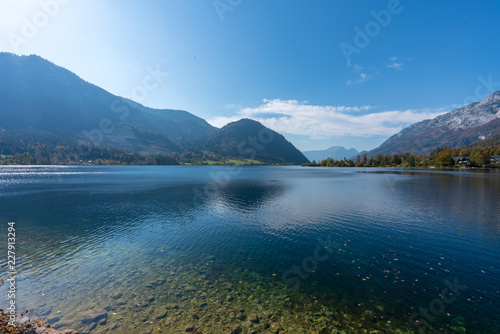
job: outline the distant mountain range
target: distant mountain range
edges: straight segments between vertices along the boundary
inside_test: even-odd
[[[0,151],[22,153],[23,145],[36,145],[41,151],[44,147],[75,146],[83,144],[98,148],[117,149],[122,151],[109,151],[116,156],[122,156],[128,152],[149,156],[168,154],[206,156],[214,156],[218,159],[249,159],[267,163],[298,164],[314,160],[353,158],[364,152],[337,146],[325,150],[300,152],[281,135],[252,120],[246,119],[231,123],[220,129],[212,126],[203,119],[183,110],[159,109],[149,108],[125,98],[119,97],[81,79],[77,75],[38,56],[19,56],[8,53],[0,53]],[[409,152],[416,154],[425,154],[437,147],[447,146],[451,148],[464,147],[498,135],[500,131],[500,91],[479,102],[456,109],[430,120],[415,123],[389,138],[379,147],[368,152],[366,156],[403,154]],[[11,147],[5,151],[7,141]]]
[[[311,161],[316,160],[314,161],[319,162],[325,159],[330,158],[336,160],[340,160],[345,158],[348,159],[359,154],[359,153],[355,148],[347,149],[341,146],[334,146],[324,150],[320,150],[304,151],[303,154]]]
[[[386,154],[390,155],[407,153],[422,154],[429,153],[433,148],[447,146],[451,148],[455,148],[467,146],[488,138],[494,137],[500,133],[500,91],[497,91],[479,103],[473,103],[461,108],[455,109],[447,113],[430,120],[426,120],[413,124],[387,139],[382,145],[375,149],[368,152],[367,156],[374,156],[378,154]]]
[[[243,120],[228,125],[221,129],[212,126],[203,119],[183,110],[159,109],[149,108],[125,98],[119,97],[81,79],[77,75],[38,56],[19,56],[8,53],[0,53],[0,128],[4,138],[11,132],[18,138],[22,135],[35,135],[39,139],[50,135],[52,142],[55,136],[66,143],[86,143],[101,147],[115,148],[145,155],[180,153],[192,151],[208,151],[218,155],[222,158],[250,158],[268,163],[299,164],[307,161],[306,157],[280,135],[255,121]],[[259,138],[264,132],[274,139]]]

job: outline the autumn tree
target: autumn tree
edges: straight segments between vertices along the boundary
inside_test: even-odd
[[[469,159],[471,163],[473,163],[478,166],[481,166],[489,163],[491,158],[490,154],[486,151],[474,150],[476,151],[471,152],[470,157]]]

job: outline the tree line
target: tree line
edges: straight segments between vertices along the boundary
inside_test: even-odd
[[[42,133],[14,133],[4,134],[0,133],[0,165],[72,165],[81,164],[104,165],[179,165],[178,156],[162,154],[155,156],[147,156],[137,153],[129,152],[123,149],[103,147],[86,142],[80,141],[72,141],[53,135]]]
[[[500,147],[492,148],[472,148],[468,147],[462,148],[452,149],[448,147],[439,147],[434,149],[427,155],[416,155],[411,153],[388,155],[379,154],[368,158],[366,153],[362,156],[358,155],[355,162],[349,159],[335,160],[330,157],[319,162],[313,161],[309,163],[302,164],[302,166],[323,167],[418,167],[455,167],[464,165],[468,167],[480,167],[484,166],[491,167],[500,167],[500,163],[491,161],[491,157],[496,156],[500,156]],[[461,164],[457,157],[468,157],[468,161]]]

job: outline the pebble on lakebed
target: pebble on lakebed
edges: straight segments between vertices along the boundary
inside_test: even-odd
[[[286,334],[326,333],[330,334],[365,333],[418,333],[418,328],[405,324],[388,323],[387,320],[380,320],[380,315],[385,315],[381,310],[374,307],[364,314],[367,309],[347,314],[346,304],[324,300],[320,302],[313,296],[290,290],[277,277],[255,277],[255,273],[250,273],[241,268],[228,275],[213,270],[211,262],[201,259],[197,265],[182,263],[174,261],[167,267],[159,262],[158,267],[151,266],[152,275],[145,278],[140,271],[122,279],[128,284],[118,283],[114,288],[92,300],[92,305],[77,305],[72,308],[63,308],[64,312],[57,315],[60,320],[53,327],[61,330],[69,326],[78,330],[80,334],[121,334],[125,333],[170,334],[184,333],[209,334],[257,334],[261,333]],[[56,314],[50,311],[44,318],[53,318]]]

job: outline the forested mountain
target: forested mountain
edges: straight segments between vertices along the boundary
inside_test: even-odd
[[[7,53],[0,53],[0,60],[0,119],[0,127],[6,131],[17,130],[29,130],[46,131],[69,139],[90,141],[101,146],[121,148],[135,152],[150,154],[161,152],[179,152],[187,143],[209,135],[217,130],[205,121],[185,111],[173,110],[155,110],[116,96],[96,86],[86,82],[73,73],[37,56],[18,56]]]
[[[272,163],[286,163],[301,164],[309,161],[308,159],[281,135],[265,127],[260,123],[256,121],[248,119],[243,119],[236,122],[229,123],[217,132],[211,135],[204,144],[205,149],[215,153],[245,159],[257,160]]]
[[[500,134],[497,134],[497,135],[488,139],[482,140],[468,146],[466,147],[469,149],[476,149],[489,150],[496,149],[500,150]],[[500,152],[497,152],[493,155],[500,155]]]
[[[171,165],[175,165],[179,164],[178,155],[166,155],[162,154],[155,156],[145,156],[138,153],[131,152],[118,148],[110,148],[93,145],[80,141],[74,141],[48,132],[31,130],[24,131],[0,131],[0,165],[60,165],[83,164],[122,164]]]
[[[2,134],[0,142],[0,150],[5,152],[14,151],[19,155],[23,149],[28,154],[45,151],[41,149],[33,151],[34,140],[39,141],[39,148],[62,147],[90,147],[100,150],[115,149],[144,156],[172,155],[216,156],[221,159],[245,157],[238,148],[250,137],[256,135],[263,129],[271,131],[256,122],[243,121],[219,130],[204,120],[186,111],[166,109],[152,109],[127,99],[119,97],[81,79],[75,74],[36,55],[20,56],[8,53],[0,53],[0,130]],[[255,155],[255,159],[276,163],[301,163],[308,160],[279,134],[274,132],[274,139]],[[23,143],[31,143],[31,147],[22,147]],[[85,153],[80,149],[78,155]],[[61,163],[68,160],[61,158]]]

